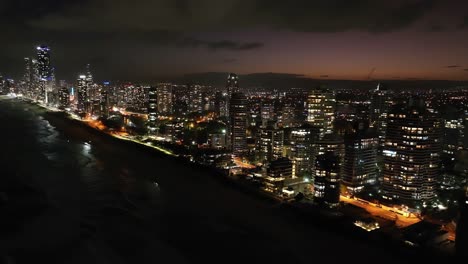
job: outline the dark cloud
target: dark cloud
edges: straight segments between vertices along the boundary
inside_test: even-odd
[[[356,31],[376,33],[384,33],[406,29],[422,20],[422,27],[431,23],[433,31],[440,30],[440,21],[436,19],[424,20],[425,15],[440,11],[435,6],[436,0],[298,0],[282,1],[260,0],[99,0],[0,0],[0,22],[2,26],[2,40],[9,40],[0,42],[0,72],[20,72],[22,68],[22,57],[34,54],[33,46],[44,42],[53,48],[53,63],[57,65],[59,79],[64,75],[74,77],[78,66],[90,62],[107,78],[135,75],[147,76],[162,72],[173,72],[175,68],[184,73],[205,70],[213,70],[214,66],[201,69],[206,63],[203,58],[214,56],[221,57],[208,60],[216,64],[224,58],[234,57],[245,63],[257,55],[253,52],[262,49],[262,57],[268,52],[273,57],[279,52],[291,52],[291,46],[277,47],[274,43],[285,31],[330,33],[335,32]],[[253,35],[250,30],[258,30],[266,34]],[[236,70],[249,70],[238,64]],[[436,68],[445,62],[433,62]],[[342,43],[350,47],[357,43]],[[318,34],[317,44],[323,40]],[[461,21],[462,13],[456,18]],[[248,60],[241,56],[251,56]],[[468,16],[465,22],[468,26]]]
[[[28,21],[29,25],[38,28],[61,30],[71,30],[116,31],[135,30],[148,31],[159,30],[182,31],[199,31],[243,28],[255,26],[262,26],[299,31],[334,32],[353,30],[358,30],[374,32],[384,32],[400,29],[410,25],[434,7],[434,0],[400,0],[386,1],[364,0],[292,0],[288,1],[252,0],[144,0],[136,2],[128,0],[96,0],[66,5],[69,7],[42,13],[43,15]],[[43,2],[55,2],[59,0],[42,0],[41,5],[49,6]]]
[[[447,65],[449,66],[445,66],[445,68],[459,68],[462,66],[458,65]]]
[[[184,38],[176,42],[176,45],[183,47],[191,47],[196,48],[201,47],[205,47],[211,50],[222,50],[241,51],[257,49],[262,48],[265,44],[258,42],[239,42],[228,40],[212,41],[202,40],[194,38]]]
[[[320,78],[328,78],[330,76],[328,75],[320,75]]]
[[[214,50],[220,49],[239,50],[247,50],[259,48],[263,46],[263,45],[264,44],[255,42],[256,43],[245,43],[241,44],[236,42],[223,40],[224,41],[219,41],[209,42],[207,43],[207,47]]]
[[[468,71],[468,69],[463,69],[464,71]]]
[[[373,32],[384,32],[391,31],[407,27],[420,18],[434,6],[434,1],[430,0],[412,1],[402,1],[398,0],[392,1],[359,0],[351,1],[329,0],[310,1],[306,0],[286,1],[278,1],[260,0],[257,10],[277,27],[302,31],[331,32],[335,32],[351,30],[357,30]]]

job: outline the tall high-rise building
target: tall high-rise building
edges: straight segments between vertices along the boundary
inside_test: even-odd
[[[150,133],[152,133],[156,132],[157,128],[157,115],[158,109],[157,92],[157,88],[153,86],[152,85],[149,89],[148,106],[148,111],[147,109],[148,115],[148,129]]]
[[[462,117],[458,118],[450,119],[444,119],[444,131],[443,150],[444,154],[449,157],[453,158],[458,151],[463,149],[464,137],[467,135],[464,135],[465,130],[465,126],[464,121]]]
[[[240,91],[239,88],[239,79],[237,75],[233,73],[231,73],[228,75],[226,87],[227,96],[227,100],[225,101],[226,105],[225,110],[226,108],[226,116],[228,117],[230,116],[229,112],[231,107],[230,106],[230,101],[233,94]]]
[[[266,127],[267,126],[269,122],[273,120],[275,116],[275,111],[273,103],[269,102],[270,103],[263,103],[260,108],[260,116],[262,124],[262,127]]]
[[[228,75],[226,88],[228,97],[230,98],[231,97],[233,93],[239,92],[239,79],[237,75],[233,73],[231,73]]]
[[[70,105],[70,96],[69,89],[66,87],[61,87],[59,91],[59,108],[61,109],[65,109],[69,107]]]
[[[226,108],[228,104],[226,101],[230,99],[225,96],[223,96],[223,93],[219,91],[217,91],[214,96],[214,110],[215,114],[219,117],[223,116],[227,116],[227,110]]]
[[[340,179],[341,173],[339,157],[332,152],[326,152],[325,154],[316,156],[315,165],[314,190],[314,201],[319,204],[326,204],[327,206],[334,207],[339,204],[340,192]]]
[[[53,80],[53,70],[51,64],[50,52],[50,48],[44,45],[36,47],[37,53],[37,64],[38,80],[39,78],[38,85],[38,93],[36,97],[38,101],[43,101],[44,103],[48,103],[48,93],[51,88],[51,83]]]
[[[202,102],[203,104],[202,97],[202,93],[201,88],[203,88],[199,85],[190,85],[189,88],[189,100],[188,104],[189,108],[189,112],[194,113],[201,113],[202,111]]]
[[[168,115],[172,114],[172,95],[173,85],[170,83],[161,83],[157,85],[157,99],[158,111],[160,115]]]
[[[37,54],[38,74],[40,79],[44,80],[51,81],[52,75],[52,69],[50,57],[50,48],[44,45],[42,45],[37,47]]]
[[[283,127],[292,127],[295,122],[295,108],[292,106],[288,105],[283,107],[282,106],[280,115],[278,117],[278,121],[281,125]]]
[[[230,111],[229,132],[231,140],[231,148],[234,155],[240,156],[246,153],[247,149],[246,136],[247,110],[247,100],[244,94],[240,92],[235,92],[237,93],[233,93],[230,99]]]
[[[327,134],[331,134],[333,131],[333,124],[335,117],[335,112],[336,102],[334,93],[323,89],[315,89],[310,92],[308,97],[307,104],[307,122],[311,125],[320,128],[320,138]]]
[[[172,113],[176,116],[184,116],[191,112],[190,108],[191,104],[190,98],[192,94],[190,90],[192,88],[188,85],[173,85],[172,96]],[[197,102],[199,102],[198,99]]]
[[[437,115],[427,110],[422,101],[414,100],[411,99],[407,105],[397,106],[389,112],[385,142],[383,153],[384,157],[383,180],[382,184],[383,198],[395,203],[402,203],[413,208],[422,202],[430,200],[434,198],[436,194],[436,190],[437,178],[440,172],[442,144],[442,121]]]
[[[331,134],[327,134],[316,142],[315,151],[316,151],[316,155],[322,155],[326,153],[327,152],[331,152],[335,154],[337,156],[343,159],[345,151],[344,150],[344,141],[343,137],[335,133]]]
[[[393,103],[392,96],[389,90],[383,85],[379,83],[376,89],[371,92],[371,101],[369,114],[370,122],[370,126],[376,129],[379,137],[379,143],[383,146],[386,131],[387,123],[387,116],[390,109]]]
[[[93,82],[93,76],[91,72],[91,66],[92,65],[88,64],[86,66],[86,82],[87,80],[88,84],[92,84]]]
[[[258,134],[257,141],[257,151],[259,155],[259,161],[264,162],[270,162],[279,158],[283,156],[284,136],[284,131],[281,129],[276,129],[272,127],[267,127],[269,128],[264,128],[260,129]]]
[[[35,80],[36,79],[35,77],[33,65],[33,61],[31,58],[27,57],[25,58],[24,59],[24,64],[25,68],[23,78],[24,85],[24,89],[23,93],[28,97],[32,97]]]
[[[342,183],[346,188],[346,192],[352,195],[362,192],[367,187],[374,187],[377,183],[377,151],[379,142],[377,133],[372,130],[368,130],[364,128],[360,128],[354,133],[345,135],[344,141],[345,143],[345,152],[343,168]]]
[[[313,176],[312,171],[314,166],[315,156],[315,144],[318,138],[318,134],[316,130],[312,127],[306,125],[299,128],[294,128],[291,130],[290,141],[291,148],[290,157],[292,161],[293,167],[293,177],[304,177]]]
[[[101,115],[106,116],[106,117],[109,116],[110,105],[109,92],[110,89],[109,84],[108,82],[105,82],[100,91],[100,109]]]
[[[86,113],[89,109],[88,87],[88,83],[86,79],[86,75],[79,75],[78,79],[77,80],[77,111],[81,113]]]
[[[292,162],[288,158],[282,157],[282,158],[272,161],[269,166],[267,170],[267,178],[266,176],[263,183],[265,190],[273,193],[280,194],[284,186],[285,180],[292,178]]]

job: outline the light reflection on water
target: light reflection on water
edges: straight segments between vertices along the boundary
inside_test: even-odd
[[[149,179],[143,175],[138,175],[134,168],[128,167],[129,162],[122,162],[122,156],[113,156],[115,147],[106,143],[97,144],[89,140],[90,135],[79,129],[72,131],[66,129],[58,131],[52,124],[40,115],[44,112],[33,106],[26,108],[20,103],[0,100],[0,123],[9,125],[8,129],[0,129],[0,135],[4,140],[1,154],[2,167],[6,166],[10,176],[45,193],[48,209],[39,216],[28,220],[16,236],[15,241],[23,247],[38,247],[25,241],[35,238],[52,227],[59,232],[41,236],[42,246],[54,248],[59,241],[71,236],[81,240],[83,235],[95,237],[97,228],[109,221],[119,222],[119,218],[130,219],[136,216],[150,218],[160,210],[160,191],[154,184],[155,179]],[[9,243],[12,248],[15,243]]]

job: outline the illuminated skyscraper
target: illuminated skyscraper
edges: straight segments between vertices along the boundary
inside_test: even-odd
[[[283,157],[278,159],[271,162],[267,170],[267,178],[266,176],[263,183],[264,185],[264,190],[274,193],[279,194],[281,193],[284,186],[284,182],[292,177],[292,162],[287,158]]]
[[[70,101],[70,95],[69,91],[67,87],[61,87],[59,91],[59,108],[61,109],[65,109],[69,107]]]
[[[223,97],[223,93],[219,91],[217,91],[214,96],[214,110],[215,114],[219,117],[224,116],[226,116],[227,112],[226,107],[228,105],[226,102],[227,99],[224,95]]]
[[[239,92],[239,79],[237,75],[233,73],[231,73],[228,75],[226,89],[227,89],[227,93],[228,97],[231,97],[233,93],[238,92]]]
[[[463,149],[463,142],[465,135],[464,136],[465,128],[465,123],[462,117],[457,118],[444,118],[444,138],[443,143],[444,141],[443,150],[444,154],[453,159],[455,155],[458,151]]]
[[[172,95],[173,85],[170,83],[161,83],[157,85],[157,99],[158,111],[160,115],[168,115],[172,114]]]
[[[279,158],[283,156],[284,135],[284,131],[281,129],[276,129],[272,127],[264,128],[259,130],[259,134],[257,140],[257,151],[259,155],[259,162],[266,162],[264,161],[270,162]]]
[[[157,92],[157,88],[153,86],[151,86],[149,90],[148,107],[148,129],[150,133],[155,133],[157,130],[157,113],[158,109]]]
[[[340,192],[340,179],[341,173],[339,157],[332,152],[326,152],[325,154],[316,156],[315,165],[314,190],[314,201],[319,204],[326,204],[327,206],[334,207],[339,204]]]
[[[287,105],[289,106],[284,106],[281,108],[281,112],[279,116],[278,117],[278,121],[281,125],[283,127],[292,127],[295,122],[295,108],[292,106],[291,106]]]
[[[322,138],[317,141],[316,146],[316,154],[318,155],[322,155],[326,153],[327,152],[331,152],[335,154],[337,156],[343,159],[344,157],[344,141],[343,137],[335,133],[331,134],[327,134]]]
[[[88,87],[88,83],[87,80],[86,75],[79,75],[78,79],[77,80],[77,111],[81,113],[86,113],[89,109]]]
[[[273,120],[275,116],[275,111],[273,103],[269,103],[263,103],[260,108],[260,115],[262,123],[262,127],[266,127],[267,126],[269,122]]]
[[[226,105],[226,112],[227,110],[226,116],[230,117],[229,116],[230,106],[230,100],[232,96],[232,94],[240,91],[239,88],[239,79],[237,75],[233,73],[231,73],[228,75],[226,88],[227,94],[227,100],[225,101]]]
[[[109,92],[110,88],[109,86],[109,82],[104,82],[103,86],[101,88],[100,93],[100,111],[102,116],[108,117],[109,115],[110,105]]]
[[[37,53],[37,66],[38,80],[39,78],[38,85],[38,89],[37,100],[42,101],[46,103],[48,102],[48,93],[51,88],[50,84],[53,80],[52,81],[53,71],[51,66],[50,53],[50,48],[44,45],[36,47]]]
[[[51,81],[52,73],[52,69],[50,59],[50,48],[44,45],[42,45],[37,47],[37,54],[38,72],[39,78],[44,80]]]
[[[320,128],[320,138],[327,134],[331,134],[333,131],[333,122],[335,118],[335,112],[336,102],[334,93],[323,89],[315,89],[310,92],[308,97],[307,104],[307,122],[311,125]]]
[[[365,128],[357,129],[356,133],[345,135],[345,147],[344,166],[342,179],[342,183],[346,188],[346,192],[353,195],[362,192],[365,187],[371,187],[377,185],[377,160],[376,158],[379,141],[378,140],[378,136],[374,131],[370,131]]]
[[[240,156],[246,153],[247,149],[246,138],[247,109],[247,100],[244,94],[240,92],[237,92],[232,94],[230,101],[230,115],[229,130],[231,141],[231,148],[234,155]]]
[[[383,146],[386,131],[387,123],[387,118],[388,112],[393,103],[391,94],[389,90],[383,85],[379,83],[376,89],[372,91],[370,109],[369,118],[370,116],[370,126],[376,129],[379,137],[379,143]]]
[[[300,128],[293,128],[291,131],[291,152],[290,156],[292,160],[293,168],[293,176],[298,177],[311,176],[314,164],[315,157],[314,148],[318,137],[318,133],[316,132],[314,128],[306,125]]]
[[[201,88],[203,88],[199,85],[190,85],[189,88],[189,100],[188,104],[189,108],[189,112],[194,113],[201,113],[202,111],[202,102],[203,104],[202,97],[202,93]]]
[[[31,58],[27,57],[25,58],[24,59],[24,63],[25,69],[23,77],[24,87],[24,94],[29,97],[32,97],[33,90],[35,83],[36,79],[36,75],[34,74],[34,70],[33,61]]]
[[[442,121],[435,114],[428,111],[425,107],[423,101],[418,101],[410,100],[407,106],[398,106],[389,112],[385,142],[383,153],[384,157],[383,182],[382,184],[383,198],[395,203],[402,203],[413,208],[421,202],[430,200],[434,198],[436,194],[436,188],[437,178],[440,172],[442,144],[441,140],[442,132]]]

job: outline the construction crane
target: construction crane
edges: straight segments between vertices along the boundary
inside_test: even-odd
[[[376,67],[372,68],[367,77],[367,80],[371,80],[372,76],[376,69]]]

